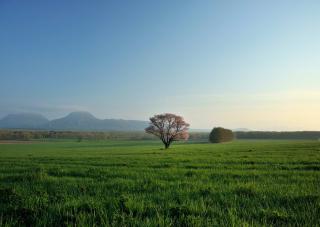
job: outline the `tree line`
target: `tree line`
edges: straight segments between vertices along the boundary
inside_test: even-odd
[[[54,131],[22,130],[0,130],[0,140],[33,140],[66,139],[70,139],[79,141],[84,140],[156,140],[157,138],[152,135],[148,134],[144,132],[122,132],[118,131],[108,132],[91,132],[69,131]],[[189,135],[189,141],[208,141],[208,133],[196,132],[190,132]]]
[[[90,140],[111,140],[115,139],[124,140],[156,140],[157,138],[144,132],[93,132],[59,131],[38,131],[16,130],[0,130],[0,140],[17,140],[58,139],[70,139],[79,140],[83,139]],[[254,131],[248,132],[234,132],[234,139],[283,139],[292,140],[296,139],[315,140],[320,140],[320,131],[282,132]],[[189,132],[189,141],[203,142],[207,142],[209,140],[210,134],[209,132]]]
[[[0,130],[0,140],[17,140],[58,139],[72,139],[77,140],[81,139],[92,140],[110,140],[114,139],[127,140],[156,140],[157,138],[144,132],[87,132],[65,131],[38,131],[16,130]],[[248,132],[234,132],[234,139],[283,139],[292,140],[296,139],[315,140],[320,140],[320,131],[282,132],[254,131]],[[189,141],[203,142],[207,142],[209,140],[210,134],[209,132],[189,132]]]
[[[13,130],[0,130],[0,140],[31,140],[62,139],[73,139],[81,141],[82,139],[93,140],[123,139],[132,140],[130,139],[141,140],[149,140],[153,138],[145,133],[141,132],[94,132],[72,131],[47,131]]]
[[[239,139],[285,139],[290,140],[299,139],[304,140],[302,139],[309,140],[319,140],[320,138],[320,131],[294,131],[290,132],[286,131],[282,132],[270,131],[250,131],[246,132],[235,132],[236,138]]]

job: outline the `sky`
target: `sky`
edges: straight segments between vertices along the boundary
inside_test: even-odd
[[[45,1],[0,0],[0,118],[10,113],[27,112],[40,113],[51,119],[61,117],[72,111],[88,111],[100,118],[114,118],[146,120],[155,114],[168,112],[182,115],[192,128],[207,129],[217,126],[232,128],[246,128],[254,130],[320,130],[320,0],[282,0],[256,1],[236,0],[230,1],[196,0],[101,1],[66,0]]]

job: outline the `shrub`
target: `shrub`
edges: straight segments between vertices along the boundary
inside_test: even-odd
[[[215,127],[211,132],[209,136],[209,141],[212,143],[219,143],[232,141],[234,139],[234,135],[232,131],[232,130],[221,128],[223,127]]]

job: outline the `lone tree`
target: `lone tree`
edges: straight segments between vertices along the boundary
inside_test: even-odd
[[[150,125],[145,130],[146,132],[154,135],[160,138],[160,139],[163,143],[165,145],[165,149],[168,149],[170,145],[173,141],[182,140],[186,140],[190,137],[189,136],[188,130],[189,124],[184,121],[183,117],[175,115],[176,114],[164,113],[166,114],[162,114],[156,115],[150,118]]]
[[[233,134],[232,130],[226,129],[221,127],[217,127],[212,130],[209,136],[209,141],[212,143],[219,143],[232,141],[234,138],[234,132]]]

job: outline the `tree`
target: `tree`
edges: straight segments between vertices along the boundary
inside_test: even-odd
[[[232,141],[234,139],[234,135],[232,131],[233,130],[226,129],[221,127],[217,127],[212,130],[209,136],[209,141],[213,143],[219,143]]]
[[[186,140],[190,137],[189,136],[188,130],[189,124],[184,121],[183,117],[175,115],[175,114],[166,113],[164,114],[160,114],[150,118],[150,125],[145,130],[146,132],[154,135],[160,138],[160,139],[163,143],[165,145],[165,149],[168,149],[170,145],[173,141],[182,140]]]

